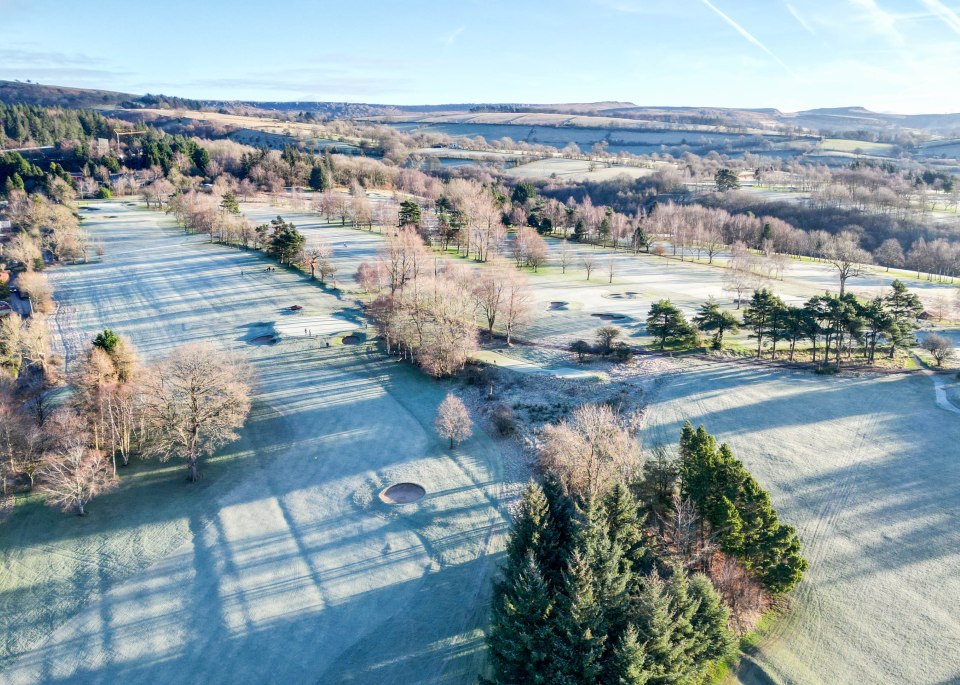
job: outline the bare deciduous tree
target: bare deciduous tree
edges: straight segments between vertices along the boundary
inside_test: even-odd
[[[844,295],[847,279],[857,277],[863,274],[864,269],[863,265],[869,263],[871,258],[867,252],[859,247],[858,240],[853,233],[844,232],[837,236],[831,238],[824,248],[824,257],[837,270],[840,283],[840,295]]]
[[[176,455],[184,459],[192,482],[200,478],[199,462],[202,457],[212,454],[217,448],[236,439],[238,430],[244,423],[249,413],[252,371],[244,359],[209,344],[190,344],[177,349],[147,372],[144,387],[145,415],[148,437],[144,453],[165,462]]]
[[[23,358],[43,371],[46,371],[47,360],[49,351],[49,340],[45,317],[37,314],[28,318],[21,327],[21,346]]]
[[[52,297],[54,291],[45,274],[33,271],[28,271],[20,274],[17,279],[17,285],[21,293],[29,298],[33,307],[40,312],[47,313],[51,312],[53,308]]]
[[[604,492],[616,481],[629,478],[638,471],[641,465],[639,446],[631,431],[609,405],[584,404],[577,408],[569,421],[564,420],[558,425],[548,425],[542,430],[539,455],[542,466],[557,473],[568,492],[575,493],[585,496],[597,496]]]
[[[9,373],[12,377],[16,378],[23,360],[22,349],[22,318],[15,312],[11,312],[0,318],[0,367]]]
[[[956,349],[952,341],[944,336],[933,333],[926,335],[922,343],[922,347],[930,353],[936,363],[937,367],[941,367],[944,361],[951,359],[956,355]]]
[[[584,255],[581,262],[586,272],[586,280],[590,281],[591,274],[596,265],[596,259],[594,255],[587,253],[589,254]]]
[[[387,270],[383,262],[378,260],[372,264],[365,262],[360,264],[354,277],[359,285],[368,293],[378,294],[383,291],[388,284],[388,279]]]
[[[465,405],[461,399],[450,392],[439,406],[435,422],[435,429],[442,438],[449,440],[451,449],[456,445],[472,436],[472,421]]]
[[[567,266],[571,266],[573,254],[565,237],[561,242],[557,252],[557,260],[563,274],[565,274]]]
[[[309,269],[311,275],[311,279],[315,279],[318,271],[320,275],[320,283],[325,285],[327,277],[332,276],[339,269],[331,262],[332,250],[329,244],[323,240],[310,246],[304,253],[301,263],[302,268]]]
[[[98,495],[116,486],[117,482],[110,470],[109,462],[101,452],[89,449],[84,444],[75,444],[68,447],[61,452],[48,454],[45,458],[39,474],[39,489],[46,503],[59,508],[66,512],[75,510],[79,516],[84,516],[87,503]]]
[[[502,304],[503,320],[507,345],[511,345],[511,339],[515,328],[529,322],[533,316],[532,303],[533,299],[532,292],[524,275],[516,272],[510,272],[505,279]]]

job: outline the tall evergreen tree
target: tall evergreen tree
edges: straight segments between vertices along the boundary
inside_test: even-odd
[[[308,184],[311,189],[315,191],[323,191],[330,187],[327,174],[325,167],[321,164],[314,164],[311,170]]]
[[[408,199],[401,202],[399,213],[399,222],[401,226],[409,224],[419,227],[421,222],[421,207],[413,200]]]
[[[526,564],[528,554],[532,554],[540,566],[545,558],[551,562],[550,550],[553,544],[549,505],[543,490],[539,484],[531,481],[525,490],[513,522],[507,546],[506,574],[510,575],[512,569],[518,569]]]
[[[494,673],[494,682],[498,685],[525,685],[551,682],[549,674],[557,672],[554,625],[554,605],[551,592],[530,552],[511,578],[505,579],[496,589],[497,600],[493,604],[491,626],[488,641]]]
[[[241,211],[239,205],[236,195],[232,190],[226,191],[220,204],[220,208],[225,212],[236,216],[240,215]]]
[[[556,637],[554,648],[560,663],[559,672],[555,675],[559,681],[579,685],[599,685],[601,681],[606,635],[603,612],[595,592],[596,580],[589,561],[578,549],[572,555],[568,569],[565,574],[563,592],[558,602]]]
[[[769,334],[778,312],[785,308],[783,301],[766,288],[754,292],[749,305],[744,312],[743,317],[744,325],[750,328],[752,332],[749,337],[757,339],[757,356],[761,357],[763,337]]]
[[[618,540],[610,534],[611,529],[605,506],[599,502],[589,498],[584,504],[581,514],[581,521],[577,531],[577,551],[590,566],[594,585],[594,595],[600,614],[599,628],[604,636],[625,630],[627,620],[626,607],[627,592],[630,575],[625,568],[629,563],[624,560],[623,549]]]
[[[637,576],[641,573],[648,573],[651,569],[651,555],[645,543],[642,522],[639,517],[639,506],[631,491],[624,485],[617,482],[607,494],[604,499],[610,539],[615,546],[619,548],[621,560],[621,571],[625,574]]]
[[[638,598],[637,627],[640,636],[646,643],[648,669],[650,676],[647,682],[651,685],[672,685],[681,681],[689,666],[687,653],[690,647],[675,629],[675,614],[672,599],[663,580],[653,574],[646,578]]]
[[[688,592],[692,601],[696,603],[696,608],[690,620],[696,636],[694,658],[700,663],[722,659],[728,654],[735,644],[734,637],[728,628],[729,612],[720,595],[706,576],[702,574],[696,574],[689,578]]]
[[[894,358],[897,347],[904,347],[910,345],[913,340],[913,332],[917,326],[917,319],[923,311],[923,306],[918,296],[909,292],[905,284],[899,280],[895,280],[891,285],[891,291],[883,299],[886,310],[893,319],[891,331],[889,358]]]
[[[646,320],[647,326],[647,333],[655,338],[660,350],[663,350],[668,342],[673,344],[690,343],[695,336],[695,331],[686,320],[681,310],[674,305],[668,300],[661,300],[651,306]]]
[[[739,319],[731,312],[722,310],[712,295],[699,309],[697,315],[693,317],[692,321],[702,332],[712,332],[711,348],[719,351],[722,347],[724,333],[729,332],[735,335],[739,330]]]
[[[650,674],[647,669],[647,656],[645,643],[641,642],[638,632],[634,625],[629,625],[614,648],[611,657],[603,675],[604,685],[644,685],[650,680]]]
[[[563,573],[567,566],[569,555],[574,543],[575,532],[574,528],[575,514],[573,504],[564,492],[560,479],[553,472],[548,472],[544,477],[541,485],[550,513],[549,521],[550,545],[540,551],[539,556],[541,567],[544,575],[554,588],[559,588],[562,583]]]

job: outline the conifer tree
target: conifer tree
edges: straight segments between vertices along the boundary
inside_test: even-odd
[[[576,534],[577,551],[591,568],[595,599],[600,613],[599,628],[606,635],[619,632],[626,627],[627,589],[630,576],[624,569],[623,548],[610,536],[610,525],[605,508],[602,503],[589,499],[585,503],[581,513],[581,521]]]
[[[647,656],[645,644],[641,641],[637,630],[633,625],[629,625],[614,648],[609,662],[604,674],[604,685],[645,685],[651,676],[647,670]]]
[[[696,574],[689,578],[689,595],[692,601],[696,602],[697,607],[690,619],[696,636],[694,658],[700,663],[717,660],[726,656],[734,645],[734,637],[728,628],[729,612],[720,595],[706,576],[702,574]]]
[[[500,685],[523,685],[549,682],[549,674],[558,668],[552,664],[557,655],[554,649],[554,606],[550,590],[530,552],[513,577],[499,584],[497,588],[497,598],[493,606],[491,627],[488,641],[494,673],[494,682]]]
[[[638,599],[637,626],[640,637],[645,640],[648,657],[649,683],[653,685],[671,685],[679,680],[685,669],[686,654],[688,646],[675,636],[673,603],[664,583],[656,574],[646,577]]]
[[[603,613],[595,593],[596,581],[588,559],[578,550],[571,555],[570,563],[564,577],[564,588],[558,603],[556,637],[554,649],[561,666],[555,676],[558,681],[581,685],[599,685],[603,668],[602,661],[606,639]]]
[[[604,502],[608,523],[610,540],[620,549],[621,561],[621,569],[623,573],[637,575],[648,572],[650,563],[648,547],[644,544],[644,534],[639,515],[638,503],[628,488],[617,482],[606,496]]]
[[[525,489],[515,517],[507,545],[507,568],[520,569],[526,562],[527,557],[531,552],[537,559],[550,543],[549,505],[542,488],[532,480]]]
[[[572,502],[564,493],[561,481],[554,473],[548,472],[544,477],[541,486],[549,507],[550,515],[549,520],[550,544],[541,550],[538,556],[543,574],[552,587],[558,588],[562,585],[563,573],[567,566],[569,553],[574,543],[574,524],[575,514]]]
[[[688,577],[682,568],[678,565],[673,567],[671,576],[667,584],[667,592],[670,597],[673,615],[672,626],[672,639],[676,647],[676,669],[684,672],[696,666],[695,659],[698,637],[693,624],[693,620],[699,605],[699,599],[690,596]]]

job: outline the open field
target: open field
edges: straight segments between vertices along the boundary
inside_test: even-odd
[[[558,158],[550,158],[530,162],[512,167],[504,172],[507,176],[522,180],[533,179],[555,178],[576,181],[604,181],[623,176],[633,179],[652,175],[656,169],[621,165],[612,165],[601,163],[594,163],[589,161]]]
[[[0,528],[0,683],[178,682],[187,674],[204,682],[464,682],[473,678],[482,666],[481,633],[486,619],[488,582],[505,527],[500,451],[482,432],[451,454],[432,432],[432,419],[447,387],[361,347],[323,346],[318,339],[287,337],[275,346],[253,346],[251,341],[293,315],[281,311],[294,302],[305,306],[305,316],[354,318],[353,305],[287,271],[265,272],[267,262],[251,253],[210,245],[176,230],[168,217],[112,202],[89,214],[88,224],[107,252],[101,261],[52,271],[60,308],[55,324],[61,352],[74,359],[92,334],[106,325],[131,336],[146,358],[154,358],[180,343],[209,339],[246,352],[260,375],[254,411],[240,441],[221,451],[198,488],[185,484],[179,465],[135,465],[124,473],[122,488],[93,502],[85,519],[63,515],[26,501]],[[428,494],[416,503],[391,508],[375,497],[384,486],[401,480],[423,484]]]
[[[675,443],[683,420],[700,423],[734,448],[736,454],[767,489],[783,518],[797,526],[811,569],[793,597],[791,610],[764,641],[740,675],[743,683],[952,683],[960,673],[960,614],[957,610],[960,585],[956,571],[960,561],[960,489],[960,467],[954,447],[960,439],[960,417],[937,406],[932,380],[923,376],[823,377],[722,364],[686,363],[666,382],[647,416],[644,444]]]
[[[404,122],[446,124],[461,124],[528,127],[532,126],[607,129],[617,130],[622,129],[677,130],[689,133],[703,133],[714,134],[718,128],[714,125],[692,124],[673,125],[659,121],[607,116],[586,115],[570,113],[534,112],[454,112],[416,113],[375,117],[386,122]],[[771,135],[766,129],[743,127],[744,135]]]
[[[895,153],[895,146],[890,143],[885,143],[833,138],[826,138],[818,145],[817,149],[821,151],[830,152],[853,153],[854,155],[882,157],[892,157]]]

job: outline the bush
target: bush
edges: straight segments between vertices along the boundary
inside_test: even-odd
[[[491,421],[501,436],[506,436],[513,434],[517,428],[515,415],[512,409],[502,404],[495,407],[491,415]]]
[[[570,351],[577,355],[578,362],[583,363],[587,355],[592,353],[594,350],[593,346],[581,339],[574,342],[570,345]]]
[[[104,186],[99,189],[96,197],[99,199],[112,199],[112,192],[109,188]]]
[[[936,363],[937,367],[941,367],[944,361],[951,359],[955,356],[955,349],[953,343],[947,338],[939,334],[929,333],[923,341],[922,347],[930,353]]]
[[[463,369],[460,376],[465,384],[471,386],[482,385],[487,382],[487,367],[483,364],[472,362],[468,362]]]
[[[633,351],[626,343],[621,342],[614,345],[612,349],[612,354],[615,360],[620,363],[628,361],[632,357]]]

